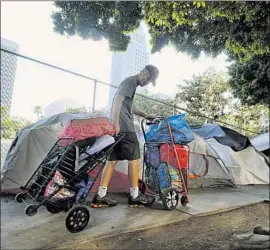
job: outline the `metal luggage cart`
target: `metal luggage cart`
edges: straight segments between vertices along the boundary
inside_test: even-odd
[[[153,195],[159,195],[160,199],[161,199],[166,210],[174,210],[177,206],[180,201],[183,206],[186,206],[190,201],[188,190],[189,163],[189,147],[185,145],[180,145],[184,147],[178,148],[174,141],[174,137],[173,136],[171,127],[167,119],[162,117],[159,117],[151,121],[142,120],[141,125],[143,133],[145,139],[144,150],[144,157],[147,150],[154,146],[159,148],[163,144],[168,144],[173,150],[176,159],[177,165],[176,167],[179,171],[179,175],[181,182],[181,188],[175,188],[170,185],[171,181],[169,171],[169,167],[167,164],[166,179],[166,188],[161,189],[159,184],[158,192],[154,192],[150,190]],[[147,142],[146,137],[145,127],[155,124],[158,124],[163,121],[166,122],[170,137],[170,141],[163,142],[159,141]],[[145,168],[146,162],[144,158],[143,167],[142,178],[139,182],[139,189],[141,193],[145,193],[147,188],[146,189],[147,184],[145,178]],[[187,166],[181,166],[179,156],[177,152],[180,150],[186,151],[187,157]]]
[[[82,141],[76,142],[74,138],[68,137],[59,139],[54,145],[36,170],[32,175],[25,185],[21,187],[22,192],[16,195],[15,200],[19,203],[23,202],[27,205],[25,209],[25,214],[29,216],[35,215],[41,206],[46,206],[48,212],[52,213],[67,212],[65,220],[67,229],[71,232],[74,233],[82,231],[88,224],[90,217],[89,208],[83,205],[90,191],[105,165],[107,158],[115,147],[123,137],[125,135],[115,136],[114,143],[95,154],[91,155],[85,151],[94,144],[95,140],[94,138],[89,138]],[[63,176],[65,181],[61,183],[55,183],[54,188],[48,196],[44,195],[46,188],[55,175],[57,171]],[[78,170],[75,169],[75,165],[76,154],[84,155],[83,163]],[[28,197],[37,203],[35,204],[27,204],[25,200]],[[61,192],[63,193],[63,198],[56,198],[54,197]],[[83,188],[81,184],[83,180],[85,184]]]

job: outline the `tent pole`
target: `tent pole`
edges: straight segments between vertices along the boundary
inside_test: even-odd
[[[95,106],[96,94],[97,80],[94,80],[94,86],[93,97],[92,112],[93,114],[95,111]]]

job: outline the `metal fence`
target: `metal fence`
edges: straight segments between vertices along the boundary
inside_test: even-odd
[[[11,142],[15,137],[17,132],[40,119],[64,112],[84,112],[95,113],[98,115],[108,115],[110,106],[107,100],[110,93],[117,87],[90,77],[80,73],[69,70],[44,62],[29,57],[1,48],[1,162],[2,162]],[[177,106],[171,101],[161,99],[157,100],[148,96],[137,94],[135,101],[146,112],[167,116],[181,112],[185,112],[189,119],[204,121],[215,121],[213,117],[196,116],[183,108]],[[216,122],[236,130],[243,133],[245,130],[223,122],[216,120]],[[255,135],[255,131],[248,132]],[[137,123],[141,120],[136,119]]]

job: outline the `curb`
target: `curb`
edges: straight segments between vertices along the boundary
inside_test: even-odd
[[[228,208],[216,210],[215,211],[207,212],[199,214],[192,215],[178,210],[179,212],[187,214],[187,217],[181,219],[177,221],[167,223],[151,224],[138,228],[132,228],[128,229],[125,231],[120,231],[122,230],[112,233],[111,233],[104,235],[95,236],[90,239],[86,240],[81,240],[77,242],[80,243],[89,243],[89,244],[97,239],[102,240],[100,239],[105,239],[111,237],[127,234],[137,232],[143,231],[151,229],[158,228],[163,226],[167,226],[176,224],[182,221],[188,220],[192,218],[206,217],[207,216],[223,213],[242,208],[258,204],[262,204],[270,201],[261,201],[259,202],[254,202],[249,204],[236,206]],[[63,244],[56,246],[52,246],[45,248],[40,248],[43,249],[68,249],[75,244],[76,244],[76,241],[71,244]]]

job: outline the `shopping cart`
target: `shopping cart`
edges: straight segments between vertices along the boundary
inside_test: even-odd
[[[180,201],[183,206],[186,206],[190,201],[188,190],[189,162],[189,147],[186,145],[175,144],[171,126],[166,118],[159,117],[151,121],[142,120],[141,125],[145,140],[144,149],[144,157],[142,178],[139,182],[139,191],[144,194],[148,189],[154,196],[158,195],[162,201],[166,210],[174,210]],[[146,126],[157,125],[163,121],[166,123],[170,138],[170,140],[165,142],[159,141],[147,141],[146,134]],[[158,152],[160,166],[152,166],[156,164],[149,164],[147,151],[152,149],[155,148]],[[177,173],[179,178],[176,187],[171,172]],[[163,173],[159,174],[160,170],[161,164],[163,167]],[[164,150],[168,150],[170,152],[164,154],[162,155]],[[165,174],[165,180],[161,178],[161,176]],[[146,177],[146,171],[148,174],[148,180]],[[150,186],[156,186],[152,190]],[[150,179],[152,179],[150,184]]]
[[[51,213],[67,212],[65,220],[67,229],[73,233],[82,231],[88,224],[90,217],[89,209],[83,205],[91,189],[105,165],[107,158],[115,147],[123,137],[123,133],[122,135],[113,137],[113,142],[101,150],[93,154],[89,154],[89,150],[99,138],[88,138],[81,141],[77,141],[72,137],[63,137],[56,142],[44,159],[25,185],[21,187],[22,192],[16,195],[15,200],[19,203],[23,202],[27,205],[25,209],[25,214],[29,216],[35,215],[41,206],[46,206],[47,210]],[[29,197],[38,204],[27,204],[25,200]]]

